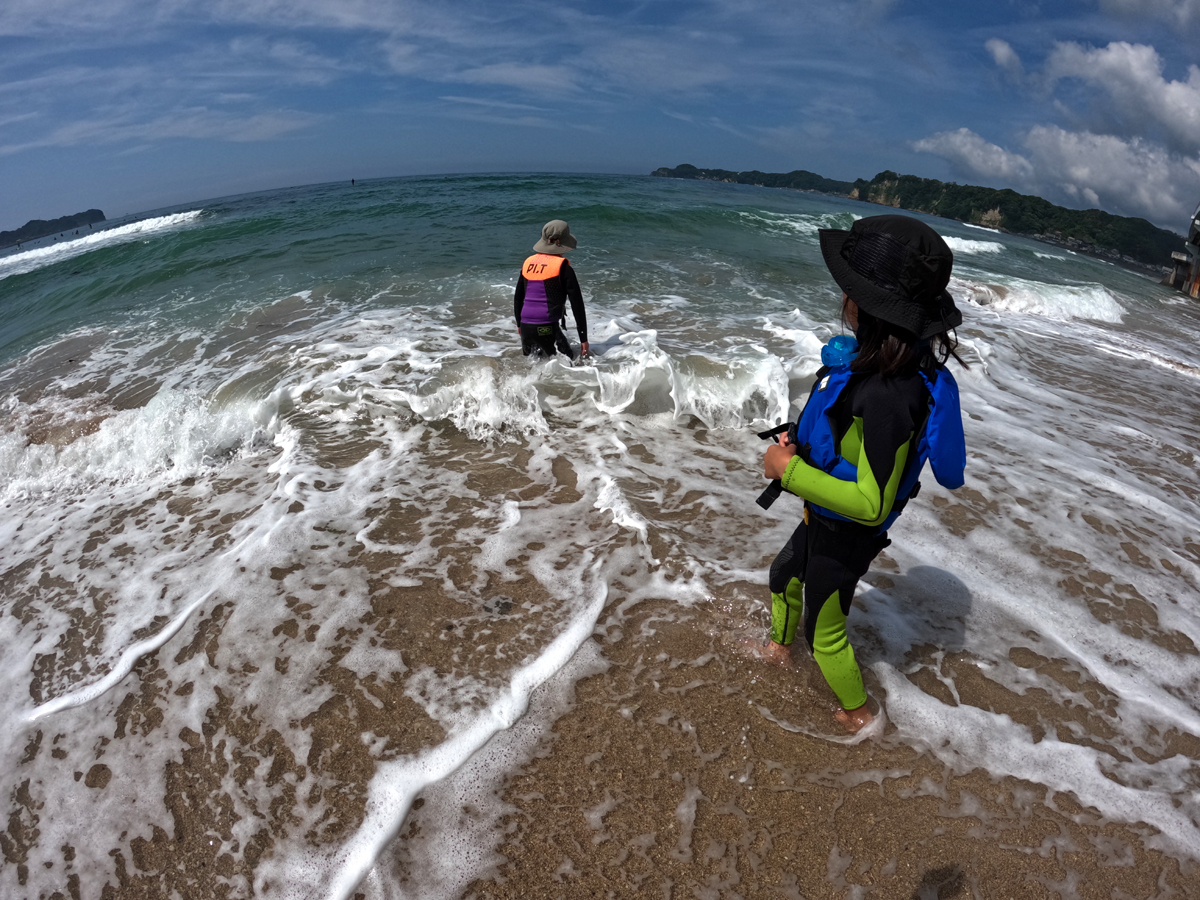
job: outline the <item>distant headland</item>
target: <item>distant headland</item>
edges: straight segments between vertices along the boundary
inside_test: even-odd
[[[106,217],[100,209],[90,209],[83,212],[49,221],[43,220],[32,220],[16,230],[0,232],[0,249],[28,241],[82,227],[105,221]]]
[[[1020,194],[1012,190],[948,183],[885,171],[870,180],[836,181],[802,169],[784,174],[703,169],[688,164],[655,170],[653,176],[717,181],[819,192],[944,217],[1030,238],[1141,269],[1151,269],[1159,273],[1169,267],[1172,252],[1181,249],[1184,237],[1139,218],[1117,216],[1096,209],[1076,210],[1059,207],[1039,197]]]

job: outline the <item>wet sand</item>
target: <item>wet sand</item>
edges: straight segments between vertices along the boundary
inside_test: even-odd
[[[462,894],[474,898],[644,897],[663,898],[1135,898],[1200,896],[1200,865],[1145,846],[1154,827],[1116,823],[1041,784],[974,771],[956,771],[901,741],[886,721],[880,735],[850,744],[832,716],[834,699],[802,646],[787,669],[758,658],[745,643],[767,632],[762,584],[728,583],[709,601],[688,607],[667,599],[629,602],[629,590],[648,579],[644,560],[611,580],[612,594],[590,641],[608,668],[575,684],[573,706],[541,734],[530,757],[507,774],[498,800],[511,809],[492,836],[504,861]],[[237,696],[239,678],[289,674],[292,649],[303,653],[334,608],[318,608],[291,595],[305,565],[270,568],[269,581],[282,600],[272,634],[280,648],[246,669],[209,672],[218,694],[200,729],[163,734],[164,706],[187,703],[197,685],[173,676],[189,659],[216,661],[224,641],[238,641],[232,602],[219,598],[199,611],[186,632],[139,663],[121,689],[109,732],[84,759],[59,748],[61,723],[49,720],[31,736],[19,769],[32,762],[95,793],[129,790],[104,760],[109,750],[141,740],[166,741],[178,750],[165,772],[166,796],[139,798],[167,808],[174,828],[143,828],[113,837],[114,873],[91,881],[74,868],[74,849],[64,846],[52,876],[63,887],[51,898],[247,897],[261,860],[294,854],[297,839],[314,848],[335,848],[364,823],[369,785],[382,763],[438,745],[446,733],[405,691],[404,680],[356,674],[342,660],[365,631],[371,646],[414,669],[489,671],[483,643],[533,649],[557,629],[554,598],[532,577],[486,583],[473,612],[435,580],[404,588],[373,582],[369,612],[335,637],[317,677],[334,695],[282,733],[269,727],[265,710]],[[944,707],[970,706],[1007,716],[1039,741],[1049,736],[1123,758],[1104,716],[1117,698],[1073,664],[1014,647],[1009,661],[1058,683],[1072,700],[1057,701],[1039,687],[1018,695],[992,679],[962,643],[931,632],[891,665]],[[1036,553],[1062,576],[1058,588],[1086,599],[1096,618],[1185,655],[1197,652],[1186,636],[1162,627],[1143,599],[1075,554],[1046,545]],[[25,884],[43,810],[35,785],[18,772],[0,847]],[[966,489],[952,501],[933,502],[949,531],[967,533],[989,512],[984,496]],[[911,578],[885,551],[865,580],[866,585],[914,598]],[[385,880],[402,871],[410,849],[428,838],[412,815],[384,854]],[[94,623],[79,620],[76,636],[38,664],[46,676],[81,659]],[[851,619],[855,645],[868,665],[882,651],[861,595]],[[414,510],[392,500],[372,535],[385,542],[412,531]],[[1200,761],[1200,737],[1164,734],[1162,757],[1136,750],[1145,763],[1177,754]],[[477,581],[471,545],[447,545],[456,583]],[[966,600],[949,589],[934,598],[950,623],[966,616]],[[385,551],[354,551],[357,560],[379,574],[400,564]],[[507,469],[481,463],[467,475],[507,488]],[[576,502],[570,472],[555,472],[554,498]],[[318,803],[324,812],[301,836],[295,826]],[[653,556],[670,561],[672,549],[651,531]],[[886,705],[886,693],[866,668],[867,688]],[[323,540],[350,540],[333,527],[315,532]],[[546,489],[513,484],[525,501]],[[546,611],[532,631],[525,612]],[[43,682],[35,677],[30,692],[40,702]],[[517,571],[529,564],[524,554],[510,562]],[[47,597],[68,586],[43,585]],[[0,584],[16,585],[15,569]]]
[[[608,669],[576,683],[572,707],[541,735],[531,758],[507,775],[500,800],[511,808],[494,834],[503,861],[492,876],[473,882],[462,896],[484,900],[595,897],[700,898],[1135,898],[1200,896],[1200,866],[1145,847],[1153,827],[1115,823],[1042,785],[977,770],[959,773],[899,741],[885,721],[882,734],[851,744],[833,718],[834,698],[801,646],[787,669],[756,657],[746,640],[765,633],[765,610],[751,601],[762,585],[727,585],[714,600],[686,609],[671,601],[646,600],[628,607],[611,599],[591,640]],[[363,823],[369,783],[380,763],[439,744],[445,733],[403,691],[403,682],[371,677],[361,681],[343,667],[336,647],[320,675],[337,693],[296,726],[313,735],[306,757],[288,749],[295,739],[264,728],[260,711],[227,693],[207,712],[202,730],[160,737],[178,743],[180,758],[168,766],[165,798],[175,828],[116,838],[114,873],[98,896],[107,898],[243,897],[260,860],[282,850],[302,808],[323,802],[327,812],[303,838],[311,847],[335,847]],[[1014,649],[1013,663],[1048,675],[1090,702],[1079,707],[1057,704],[1037,688],[1019,696],[989,679],[965,648],[914,646],[907,658],[907,679],[947,706],[967,705],[1007,715],[1034,733],[1105,749],[1104,686],[1082,677],[1067,663]],[[516,629],[509,610],[552,601],[540,585],[529,579],[497,585],[473,617],[434,586],[379,590],[362,625],[382,651],[403,651],[407,663],[451,672],[479,633]],[[115,715],[113,741],[157,733],[164,702],[185,702],[194,686],[173,682],[167,670],[190,657],[216,654],[230,614],[219,602],[199,615],[192,636],[142,660]],[[24,866],[21,844],[36,842],[40,810],[26,783],[13,798],[3,842],[6,862]],[[99,746],[95,762],[61,758],[59,768],[94,792],[109,789],[111,775]],[[301,645],[319,621],[311,607],[292,601],[277,634]],[[244,848],[234,840],[235,811],[264,789],[271,800],[256,809],[262,825]],[[383,856],[401,861],[426,837],[412,815]],[[54,898],[92,896],[97,884],[81,885],[69,848],[62,848],[65,882]],[[892,590],[903,578],[886,552],[866,579],[871,586]],[[23,764],[48,753],[59,761],[58,736],[48,728],[31,739]],[[1200,737],[1167,735],[1168,752],[1200,760]],[[864,659],[873,651],[868,616],[860,609],[851,615]],[[231,769],[244,794],[234,799],[225,790]],[[886,693],[866,669],[868,689],[886,704]],[[287,654],[262,662],[286,675]],[[284,587],[293,571],[275,568],[270,577]],[[387,743],[379,756],[363,737]],[[128,836],[130,857],[119,848]]]
[[[790,732],[763,718],[754,699],[763,690],[795,699],[796,720],[810,713],[815,726],[837,735],[828,696],[814,667],[789,671],[736,654],[728,636],[703,634],[702,612],[681,619],[675,610],[645,604],[622,626],[620,639],[600,642],[611,669],[577,684],[575,708],[558,721],[537,756],[509,780],[503,798],[518,810],[507,817],[500,851],[508,860],[493,879],[476,881],[465,896],[477,898],[681,897],[892,898],[1200,897],[1200,867],[1142,846],[1150,827],[1117,824],[1040,785],[1009,778],[994,779],[984,770],[956,774],[928,756],[884,739],[848,745]],[[961,702],[992,710],[998,705],[984,683],[965,687],[959,682]],[[1200,756],[1200,742],[1193,739],[1186,752]]]

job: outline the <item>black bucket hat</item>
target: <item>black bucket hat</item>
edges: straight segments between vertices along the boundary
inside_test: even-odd
[[[873,316],[909,331],[919,339],[926,339],[959,326],[963,317],[946,289],[952,269],[954,255],[943,239],[933,228],[912,217],[899,215],[880,215],[856,220],[849,231],[826,229],[819,230],[820,246],[825,262],[838,285],[861,308]]]

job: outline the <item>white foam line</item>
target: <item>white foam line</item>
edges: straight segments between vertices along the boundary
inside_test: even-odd
[[[35,248],[0,258],[0,279],[17,274],[24,274],[49,265],[79,256],[93,250],[128,242],[152,235],[170,228],[191,223],[203,213],[202,209],[146,219],[92,233],[77,239]]]
[[[295,881],[309,884],[316,888],[309,896],[325,896],[335,900],[347,900],[369,872],[381,852],[399,831],[416,797],[427,785],[443,780],[455,772],[496,734],[514,724],[525,712],[532,692],[566,665],[594,630],[607,597],[607,587],[601,580],[597,595],[582,614],[531,663],[515,672],[507,691],[465,729],[440,745],[413,758],[379,765],[368,800],[366,816],[354,839],[340,849],[334,859],[341,865],[327,891],[302,875]],[[593,567],[593,574],[600,568],[598,561]]]
[[[802,734],[820,740],[849,745],[854,745],[883,734],[887,719],[885,710],[882,706],[872,722],[855,734],[845,735],[831,735],[799,725],[794,724],[775,716],[767,707],[755,704],[755,707],[761,716],[789,732]]]
[[[998,242],[988,241],[978,241],[970,239],[950,237],[944,237],[946,243],[954,253],[972,254],[999,253],[1006,249],[1004,245]]]
[[[915,703],[912,698],[921,693],[898,670],[886,665],[873,666],[887,694],[887,703],[901,740],[910,746],[923,747],[947,764],[961,766],[963,759],[970,769],[985,764],[981,761],[1001,759],[1003,774],[1074,795],[1082,805],[1095,807],[1105,816],[1127,822],[1144,822],[1160,830],[1164,839],[1192,854],[1197,854],[1197,829],[1188,812],[1176,809],[1169,795],[1154,788],[1143,790],[1117,783],[1103,774],[1095,749],[1061,741],[1049,734],[1034,745],[1025,726],[1006,729],[1002,726],[1014,723],[1010,717],[962,704],[943,714],[962,724],[951,733],[945,726],[945,720],[930,715],[922,699]]]
[[[96,683],[49,701],[34,709],[23,721],[27,725],[39,719],[65,709],[81,706],[101,696],[123,679],[142,656],[159,648],[178,632],[191,613],[208,599],[216,591],[210,591],[189,606],[169,624],[153,636],[127,648],[109,674]]]
[[[1151,691],[1144,682],[1141,672],[1128,673],[1109,663],[1107,655],[1089,652],[1089,643],[1078,640],[1078,632],[1069,626],[1070,619],[1064,615],[1057,622],[1029,617],[1022,617],[1031,629],[1040,630],[1043,637],[1054,641],[1063,652],[1083,665],[1124,701],[1141,705],[1173,719],[1175,724],[1192,734],[1200,733],[1200,715],[1183,701],[1167,692],[1158,690]],[[1131,639],[1120,643],[1129,643],[1128,647],[1121,647],[1123,659],[1138,659],[1138,646],[1143,642]],[[1111,646],[1104,649],[1111,651]]]

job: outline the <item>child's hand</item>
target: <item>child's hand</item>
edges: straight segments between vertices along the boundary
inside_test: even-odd
[[[764,457],[764,475],[767,479],[776,480],[781,479],[783,474],[791,460],[797,453],[795,445],[788,442],[785,435],[779,444],[773,444],[767,448]]]

